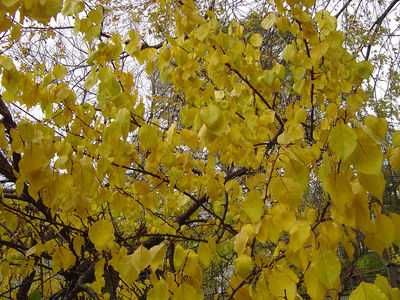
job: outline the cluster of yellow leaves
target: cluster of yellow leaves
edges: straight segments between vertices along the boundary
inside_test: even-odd
[[[44,24],[48,23],[51,17],[56,17],[61,10],[63,6],[63,0],[8,0],[0,2],[0,31],[7,31],[12,25],[13,27],[12,17],[18,9],[22,21],[25,16],[32,18]],[[78,2],[79,1],[69,0],[68,3]]]
[[[354,229],[361,231],[369,248],[380,254],[394,243],[400,245],[400,216],[393,213],[383,214],[381,208],[385,182],[381,169],[386,158],[396,171],[400,170],[400,133],[393,134],[392,147],[384,155],[380,142],[386,135],[387,121],[368,115],[362,124],[356,118],[365,96],[359,84],[371,75],[373,68],[369,62],[356,62],[342,46],[344,38],[336,28],[336,19],[326,11],[319,11],[312,20],[307,8],[313,6],[313,1],[275,1],[278,13],[270,13],[260,24],[264,30],[279,30],[294,37],[281,53],[284,61],[265,71],[260,64],[262,35],[254,34],[246,41],[243,27],[234,22],[224,31],[212,11],[206,18],[197,11],[193,1],[185,0],[174,11],[176,27],[160,49],[142,46],[139,34],[132,30],[125,38],[117,34],[95,45],[87,60],[93,67],[83,84],[86,89],[97,88],[97,104],[78,104],[72,88],[62,81],[69,70],[59,64],[50,72],[19,72],[9,57],[0,57],[2,84],[6,90],[2,96],[7,103],[17,101],[29,108],[39,104],[53,126],[22,121],[9,133],[13,143],[9,145],[1,127],[0,145],[4,152],[22,154],[15,184],[18,196],[22,194],[27,183],[29,195],[49,208],[53,217],[76,230],[70,244],[52,240],[42,243],[36,235],[33,244],[22,258],[11,249],[7,261],[26,260],[33,268],[32,256],[52,255],[52,274],[74,267],[80,256],[96,260],[95,281],[89,286],[100,294],[104,286],[106,265],[118,272],[121,280],[120,294],[131,297],[131,286],[151,299],[195,299],[203,297],[203,271],[228,247],[234,257],[226,267],[234,269],[227,292],[234,294],[234,299],[300,299],[299,287],[304,287],[312,299],[323,299],[328,292],[334,297],[341,292],[341,263],[336,253],[341,242],[351,261],[356,241]],[[181,106],[179,122],[164,128],[165,120],[145,120],[145,102],[134,89],[133,74],[124,72],[118,63],[122,49],[142,64],[147,64],[146,72],[151,73],[156,66],[164,79],[186,100]],[[86,18],[77,18],[84,2],[59,0],[32,1],[7,1],[0,3],[1,32],[13,26],[8,16],[17,11],[45,24],[62,9],[63,14],[76,16],[74,31],[83,33],[90,44],[99,36],[104,16],[101,9],[90,10]],[[205,194],[215,214],[196,232],[176,221]],[[390,288],[385,278],[378,276],[374,284],[363,283],[351,294],[350,299],[395,299],[399,291]],[[145,223],[148,235],[168,236],[169,240],[147,249],[142,243],[150,238],[138,236],[133,248],[128,248],[119,239],[121,235],[132,236]],[[318,179],[322,187],[321,202],[316,205],[303,203],[311,179]],[[11,215],[1,211],[1,218],[11,226],[19,226]],[[245,168],[244,175],[240,181],[231,172]],[[11,278],[6,266],[1,264],[0,271],[5,278]],[[288,94],[288,103],[278,95],[282,91]],[[149,277],[142,280],[139,275],[149,270]],[[198,242],[197,236],[207,237],[208,242]],[[174,246],[172,260],[166,253]],[[195,152],[208,153],[203,160]],[[197,210],[190,218],[202,216]],[[179,243],[180,239],[193,240],[187,243]]]

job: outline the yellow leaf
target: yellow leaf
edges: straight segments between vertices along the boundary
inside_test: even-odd
[[[275,25],[283,32],[289,31],[291,26],[290,22],[288,20],[285,16],[281,16],[275,20]]]
[[[283,144],[288,144],[292,142],[294,140],[303,138],[304,136],[305,131],[303,126],[299,123],[294,120],[292,120],[285,123],[285,130],[282,134],[278,136],[278,143]]]
[[[133,30],[130,30],[129,33],[130,40],[129,41],[125,48],[125,51],[132,56],[136,54],[139,50],[140,51],[142,44],[140,41],[140,34],[137,32]]]
[[[184,144],[189,147],[192,151],[196,150],[198,143],[198,137],[197,132],[191,130],[183,129],[181,132],[181,138]]]
[[[194,35],[198,40],[203,41],[208,35],[210,31],[209,24],[210,23],[205,23],[196,28]]]
[[[111,247],[114,240],[114,229],[112,223],[106,220],[99,220],[90,227],[89,230],[88,234],[90,239],[93,243],[98,251],[102,252],[101,251]]]
[[[129,132],[130,122],[131,115],[130,114],[129,110],[125,108],[121,108],[118,112],[115,118],[116,125],[117,124],[118,124],[120,128],[122,137],[125,139],[126,139]]]
[[[250,39],[250,42],[253,47],[261,47],[263,40],[263,36],[261,34],[255,33],[257,34],[253,34]]]
[[[347,101],[347,109],[353,112],[361,108],[363,103],[363,100],[361,96],[357,94],[352,94],[348,96]]]
[[[86,243],[85,242],[84,237],[80,236],[78,236],[74,238],[73,242],[73,246],[74,250],[78,256],[80,255],[82,246]]]
[[[61,80],[64,78],[68,71],[67,68],[63,65],[55,65],[52,72],[53,75],[56,79]]]
[[[374,67],[370,62],[366,61],[356,62],[354,70],[356,75],[357,75],[363,79],[367,79],[372,73],[374,69]]]
[[[145,268],[150,264],[151,260],[151,255],[148,249],[147,249],[141,245],[140,245],[138,249],[136,249],[134,253],[132,255],[132,262],[136,268],[138,272],[142,271]]]
[[[10,133],[12,141],[11,145],[11,149],[15,152],[18,153],[22,153],[24,148],[23,143],[17,131],[13,128],[11,128]]]
[[[260,25],[261,25],[262,28],[266,30],[270,29],[274,24],[276,19],[277,19],[277,14],[275,13],[269,13],[266,18],[264,18]]]
[[[370,194],[378,199],[382,202],[382,198],[383,194],[386,184],[385,179],[382,172],[378,172],[377,174],[367,174],[359,173],[358,178],[361,184]]]
[[[329,288],[333,288],[336,282],[339,278],[341,270],[341,265],[339,260],[336,255],[332,252],[328,250],[322,249],[318,249],[315,253],[312,259],[310,267],[313,273],[317,275],[319,280],[325,287]]]
[[[4,133],[6,133],[4,125],[1,122],[0,125],[0,148],[6,150],[9,145],[9,144],[6,138],[6,134]]]
[[[129,284],[132,284],[137,278],[139,274],[135,264],[133,262],[133,255],[126,255],[125,251],[121,251],[120,252],[121,257],[118,266],[119,272],[122,280],[123,280]]]
[[[329,119],[334,119],[337,113],[338,109],[338,108],[336,104],[331,102],[327,105],[325,111],[326,109],[326,117]]]
[[[15,67],[11,58],[7,56],[0,56],[0,66],[4,68],[6,70],[10,71],[15,69]]]
[[[295,299],[295,295],[297,294],[297,288],[296,284],[298,280],[297,276],[285,265],[278,265],[273,268],[268,277],[269,282],[268,283],[268,287],[271,294],[275,296],[275,299],[283,298],[290,299]]]
[[[393,146],[400,147],[400,131],[395,131],[393,135],[392,136],[392,142]]]
[[[234,260],[235,269],[235,273],[240,276],[240,277],[245,278],[250,275],[253,268],[253,262],[250,256],[245,254],[240,254],[237,259]]]
[[[146,298],[149,300],[168,300],[170,295],[168,289],[168,287],[165,281],[164,280],[160,280],[149,290]]]
[[[355,250],[353,245],[348,237],[345,237],[343,241],[342,242],[346,252],[350,261],[353,261],[354,257],[354,250]]]
[[[376,220],[372,222],[372,228],[371,232],[365,232],[365,242],[368,247],[376,252],[381,255],[382,255],[384,248],[388,248],[392,244],[396,237],[396,231],[395,224],[392,219],[387,216],[380,213],[376,213]]]
[[[189,250],[188,253],[185,263],[184,270],[184,274],[188,275],[189,277],[188,283],[192,286],[197,290],[199,291],[202,283],[202,271],[199,265],[199,261],[198,256],[194,251]]]
[[[349,300],[388,300],[388,299],[384,293],[376,286],[370,283],[362,282],[361,283],[350,295]]]
[[[222,112],[219,107],[213,104],[211,104],[206,107],[202,109],[200,113],[201,119],[206,126],[208,130],[209,131],[213,134],[220,136],[225,132],[227,126],[226,125],[226,121],[224,117]]]
[[[40,255],[42,252],[42,245],[43,244],[39,243],[34,246],[30,248],[25,252],[25,256],[27,257],[34,254]]]
[[[291,178],[281,177],[275,177],[271,179],[269,186],[270,192],[272,197],[279,202],[286,204],[293,208],[297,208],[303,195],[303,192],[300,185]]]
[[[18,132],[23,141],[27,143],[31,143],[31,142],[35,143],[39,143],[43,137],[43,133],[42,129],[45,129],[38,126],[41,126],[39,125],[34,125],[25,121],[23,121],[18,124]]]
[[[327,190],[333,202],[334,210],[331,212],[335,220],[345,223],[349,225],[354,225],[354,218],[348,218],[348,212],[352,212],[353,204],[353,191],[351,185],[347,179],[347,178],[340,174],[334,173],[328,173],[326,177],[327,183]]]
[[[290,244],[291,249],[295,250],[295,251],[299,249],[304,247],[306,242],[310,236],[311,232],[312,234],[311,228],[307,220],[298,220],[294,225],[290,231]]]
[[[62,269],[65,271],[69,269],[71,267],[75,265],[75,261],[76,261],[75,257],[72,253],[68,248],[68,244],[65,244],[62,246],[57,247],[54,253],[52,258],[53,264],[53,269],[54,269],[56,273],[57,271]]]
[[[173,261],[175,269],[178,270],[182,268],[187,254],[183,247],[182,246],[178,244],[175,248]]]
[[[248,192],[245,197],[242,203],[242,208],[243,210],[252,222],[257,222],[261,217],[264,213],[264,203],[261,197],[261,193],[256,190],[251,190],[253,191]]]
[[[98,75],[96,71],[93,68],[86,78],[84,84],[85,89],[88,90],[95,85],[98,79]]]
[[[321,247],[334,251],[336,250],[339,244],[343,239],[343,232],[341,227],[337,222],[331,221],[326,221],[319,225],[318,228],[319,235],[317,241],[320,243]]]
[[[311,58],[315,61],[318,61],[321,57],[325,55],[326,52],[329,47],[329,44],[326,42],[322,42],[324,43],[318,43],[318,44],[313,46],[310,52],[310,54]]]
[[[63,155],[61,156],[55,161],[54,166],[55,168],[60,169],[64,169],[66,166],[66,162],[68,162],[68,157],[67,155]]]
[[[139,128],[138,134],[138,138],[142,147],[143,147],[145,151],[149,150],[151,148],[155,145],[157,144],[159,130],[158,132],[157,128],[151,125],[144,125]]]
[[[307,7],[308,8],[310,8],[315,4],[316,0],[302,0],[301,3],[302,1],[303,5]]]
[[[271,70],[268,70],[264,71],[260,78],[262,81],[263,82],[269,86],[272,86],[276,78],[276,73]]]
[[[379,274],[377,274],[376,277],[374,284],[377,287],[387,296],[388,300],[393,300],[400,299],[400,292],[399,288],[392,288],[389,283],[387,278]]]
[[[207,243],[201,242],[200,241],[197,251],[197,253],[200,260],[204,265],[206,267],[208,267],[211,261],[212,253]]]
[[[135,56],[139,63],[142,64],[146,61],[147,62],[153,61],[155,58],[157,54],[157,50],[154,48],[147,48],[143,50],[142,50],[138,53],[135,54]]]
[[[150,265],[153,270],[157,269],[158,267],[164,263],[165,256],[166,252],[165,244],[163,243],[161,244],[153,247],[148,251],[150,251],[151,261]]]
[[[360,172],[367,174],[376,174],[380,172],[382,165],[383,158],[383,154],[380,146],[374,138],[365,129],[361,128],[357,128],[356,130],[358,137],[357,147],[351,156],[351,161],[356,169]]]
[[[395,147],[393,148],[389,148],[387,149],[387,153],[388,159],[392,168],[397,172],[400,170],[400,147]]]
[[[242,230],[239,232],[240,233],[236,235],[234,243],[234,250],[239,254],[241,254],[245,251],[247,243],[249,239],[249,238],[247,234],[244,230]]]
[[[209,243],[207,243],[209,247],[212,254],[215,254],[216,252],[216,242],[217,236],[212,236],[214,237],[209,237],[208,242]]]
[[[331,131],[329,137],[329,144],[332,151],[336,153],[341,158],[345,160],[352,154],[356,147],[357,141],[357,135],[353,129],[345,124],[339,122]]]
[[[20,29],[22,29],[21,25],[18,24],[14,24],[12,27],[10,35],[11,35],[11,39],[16,40],[18,40],[21,36],[22,30]]]
[[[101,10],[99,9],[97,10],[93,10],[89,11],[88,16],[88,17],[91,21],[97,25],[100,25],[103,21],[103,14]]]
[[[387,123],[386,119],[377,117],[372,115],[368,115],[364,120],[364,124],[373,132],[375,136],[382,139],[385,138],[387,129]]]
[[[194,287],[186,283],[182,283],[184,284],[181,284],[174,295],[172,299],[176,300],[185,299],[191,299],[195,300],[203,298],[199,295],[199,294]]]
[[[307,294],[311,297],[312,300],[316,300],[325,299],[325,296],[328,290],[328,288],[323,285],[320,281],[319,275],[315,274],[311,269],[308,269],[305,273],[304,277],[306,285],[307,290]]]
[[[389,215],[396,230],[396,232],[394,242],[397,246],[400,246],[400,215],[396,213],[390,213]]]
[[[386,248],[388,248],[393,242],[395,238],[396,234],[396,230],[392,221],[388,216],[381,214],[379,214],[376,218],[376,226],[378,237],[383,241]]]

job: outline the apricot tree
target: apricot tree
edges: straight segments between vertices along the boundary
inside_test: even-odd
[[[190,0],[144,1],[142,11],[133,17],[146,17],[152,35],[158,40],[153,44],[143,41],[140,28],[111,33],[104,31],[105,26],[122,18],[115,10],[128,14],[131,3],[108,1],[50,0],[8,0],[0,3],[3,54],[0,59],[2,93],[0,103],[0,169],[2,184],[0,219],[0,296],[15,299],[72,299],[82,295],[94,299],[197,299],[221,296],[230,299],[299,299],[307,293],[312,299],[324,299],[328,293],[334,298],[343,293],[350,273],[344,272],[343,261],[353,262],[358,250],[356,234],[363,237],[365,245],[380,255],[393,244],[400,245],[400,215],[382,208],[385,182],[381,169],[384,164],[400,171],[400,132],[395,132],[384,152],[381,143],[386,137],[388,124],[386,118],[359,113],[369,98],[362,85],[375,69],[371,62],[358,60],[343,47],[345,37],[337,28],[337,19],[326,10],[313,11],[314,1],[274,0],[273,8],[259,23],[261,32],[249,34],[236,20],[220,22],[213,0],[207,7]],[[38,25],[39,40],[55,34],[58,29],[81,38],[81,42],[55,51],[59,63],[31,65],[7,54],[25,30],[27,23]],[[386,278],[379,275],[374,284],[362,282],[351,294],[350,299],[394,299],[400,292],[390,287]],[[143,92],[147,85],[139,86],[128,65],[142,65],[149,76],[157,75],[168,92]],[[78,49],[86,71],[66,62]],[[268,35],[281,44],[273,52],[263,51]],[[68,26],[53,27],[55,18],[62,18]],[[319,193],[316,201],[307,201],[311,193]],[[310,182],[317,182],[320,190],[310,188]],[[27,55],[30,50],[28,40],[24,45]],[[31,41],[38,37],[32,30]]]

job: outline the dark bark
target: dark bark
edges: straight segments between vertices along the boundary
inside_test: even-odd
[[[18,299],[16,300],[24,300],[28,299],[28,293],[33,282],[36,272],[36,270],[33,270],[28,276],[24,278],[20,287],[18,290],[16,298]]]

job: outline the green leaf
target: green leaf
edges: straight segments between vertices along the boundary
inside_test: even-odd
[[[16,40],[17,40],[21,37],[22,29],[21,25],[18,24],[14,24],[12,27],[11,31],[10,35],[11,33],[11,39]]]
[[[36,290],[34,291],[28,295],[28,300],[42,300],[43,298],[41,292],[38,290]]]
[[[88,18],[94,23],[97,25],[100,25],[103,21],[103,14],[101,10],[91,10],[88,14]]]
[[[59,80],[62,80],[68,72],[67,68],[65,66],[61,65],[58,65],[54,66],[52,73],[55,78]]]
[[[276,78],[276,74],[275,72],[271,70],[267,70],[266,72],[265,70],[261,78],[263,82],[269,86],[272,86]]]
[[[400,131],[395,131],[392,137],[392,142],[393,146],[395,146],[400,147]]]
[[[374,67],[370,62],[366,61],[362,61],[355,64],[355,74],[364,79],[366,79],[371,76],[372,73],[374,69]]]

